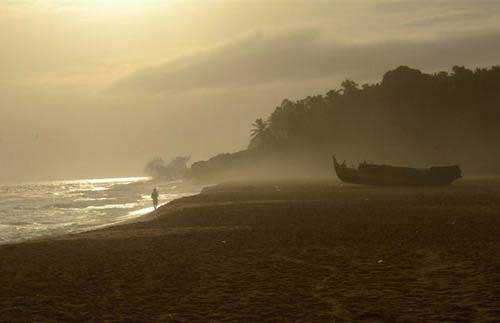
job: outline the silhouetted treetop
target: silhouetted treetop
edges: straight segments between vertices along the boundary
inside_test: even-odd
[[[297,101],[286,99],[271,113],[265,127],[267,135],[257,142],[252,147],[273,146],[277,149],[304,146],[314,149],[327,149],[347,150],[353,144],[357,145],[356,149],[363,150],[369,144],[372,151],[376,147],[387,152],[378,154],[388,156],[389,148],[414,156],[442,149],[449,151],[459,151],[465,143],[472,149],[475,141],[481,141],[483,146],[498,144],[500,130],[497,124],[500,120],[500,66],[494,66],[488,69],[477,69],[473,71],[461,66],[454,66],[451,73],[443,72],[428,74],[406,66],[401,66],[384,74],[381,83],[365,84],[360,88],[355,81],[348,79],[342,82],[340,89],[332,89],[324,95],[311,96]],[[264,132],[262,126],[258,133]]]
[[[286,99],[266,118],[259,118],[253,124],[250,145],[253,158],[259,154],[263,156],[285,152],[290,160],[304,154],[315,155],[322,163],[325,159],[324,168],[328,170],[329,155],[334,152],[348,159],[369,158],[382,162],[424,165],[439,163],[457,163],[481,172],[500,171],[500,66],[471,70],[462,66],[454,66],[450,72],[425,73],[406,66],[401,66],[384,74],[381,83],[358,85],[354,80],[346,79],[339,89],[332,89],[324,95],[311,96],[295,101]],[[230,154],[218,161],[218,169],[223,169],[224,161],[240,162],[249,158],[247,153],[241,153],[237,159]]]

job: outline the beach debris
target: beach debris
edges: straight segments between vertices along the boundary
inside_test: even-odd
[[[222,240],[221,243],[225,244],[227,242],[224,240]]]
[[[380,259],[376,262],[380,264],[384,262],[382,259]]]

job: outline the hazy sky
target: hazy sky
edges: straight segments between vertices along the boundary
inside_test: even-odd
[[[118,176],[140,174],[146,161],[156,155],[170,157],[180,154],[191,155],[195,161],[222,152],[239,150],[246,147],[251,123],[255,118],[268,115],[283,98],[295,99],[336,88],[342,79],[353,78],[360,83],[378,81],[384,71],[405,64],[431,72],[449,68],[453,65],[486,66],[500,64],[500,1],[462,0],[354,1],[288,0],[193,1],[155,0],[1,0],[0,5],[0,181]]]

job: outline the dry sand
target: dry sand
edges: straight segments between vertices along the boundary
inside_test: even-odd
[[[331,182],[233,183],[212,188],[197,196],[177,200],[147,217],[152,220],[72,236],[0,247],[0,320],[5,321],[125,321],[301,321],[305,322],[342,320],[391,321],[474,321],[500,320],[500,180],[462,181],[448,188],[379,188],[344,186]]]

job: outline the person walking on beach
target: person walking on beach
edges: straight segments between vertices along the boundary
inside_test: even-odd
[[[152,191],[151,197],[153,201],[154,208],[156,211],[158,204],[158,200],[159,194],[157,188],[154,188],[153,193]]]

